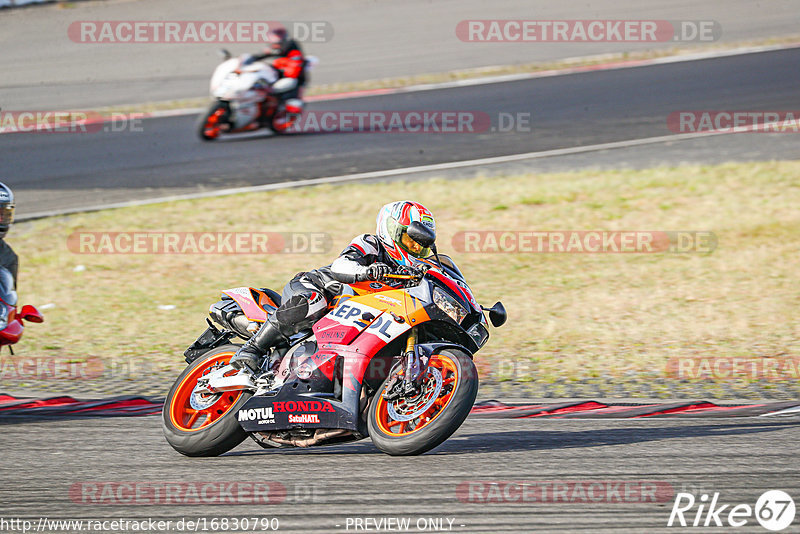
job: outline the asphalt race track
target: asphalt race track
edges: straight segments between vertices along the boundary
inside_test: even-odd
[[[768,489],[781,489],[795,495],[800,491],[800,474],[790,466],[800,435],[797,417],[676,420],[507,420],[470,418],[448,442],[422,457],[398,458],[382,455],[368,440],[347,445],[301,450],[263,450],[249,439],[229,454],[219,458],[191,459],[174,452],[162,438],[159,417],[30,423],[2,426],[3,478],[0,494],[4,517],[63,519],[187,519],[223,517],[278,517],[281,532],[355,532],[355,518],[409,517],[413,526],[421,518],[451,518],[453,532],[675,532],[683,529],[666,527],[676,492],[720,494],[719,503],[754,505],[758,496]],[[653,501],[647,494],[609,494],[608,501],[586,502],[577,497],[556,497],[557,502],[519,502],[519,493],[507,492],[508,502],[482,485],[471,494],[463,490],[470,481],[495,482],[503,481],[575,484],[628,482],[631,488],[640,482],[657,483],[656,502],[632,502],[640,498]],[[216,504],[212,501],[192,505],[189,491],[173,498],[169,505],[149,505],[155,486],[174,482],[219,483],[281,483],[284,488],[261,498],[268,503],[253,505],[248,492],[239,497],[245,504]],[[139,504],[106,504],[115,498],[99,489],[103,483],[140,484]],[[751,517],[747,532],[764,531]],[[486,498],[492,502],[461,502]],[[118,497],[130,501],[130,491]],[[696,506],[686,517],[693,521]],[[36,462],[29,456],[38,450]]]
[[[138,529],[103,526],[103,532],[268,532],[266,528],[222,529],[217,518],[277,518],[280,532],[398,532],[390,518],[410,521],[408,532],[730,532],[725,529],[666,527],[676,494],[718,495],[720,504],[753,506],[764,491],[776,489],[800,496],[800,473],[795,464],[800,415],[735,418],[582,420],[469,418],[451,439],[425,456],[398,459],[379,452],[369,440],[347,445],[306,449],[264,450],[249,440],[221,458],[186,458],[173,451],[162,436],[159,416],[0,423],[0,532],[22,532],[2,521],[26,518],[35,527],[52,520],[171,520],[169,529]],[[785,50],[521,81],[310,103],[309,111],[475,111],[492,119],[488,130],[472,133],[323,132],[277,137],[262,133],[205,144],[196,139],[193,115],[146,119],[139,128],[83,134],[1,134],[2,178],[17,193],[17,216],[168,195],[451,162],[670,135],[666,116],[679,110],[795,110],[800,83],[800,48]],[[54,108],[129,103],[152,89],[155,98],[173,98],[205,86],[216,58],[210,48],[195,71],[196,51],[184,48],[177,71],[133,61],[129,78],[122,62],[112,61],[113,47],[98,50],[98,64],[113,70],[104,82],[88,76],[95,60],[88,49],[73,66],[53,35],[62,30],[56,14],[27,42],[13,38],[7,48],[5,72],[17,68],[19,80],[0,82],[4,98],[36,109],[61,87],[63,99]],[[799,158],[796,135],[737,134],[525,162],[505,170],[521,171]],[[492,64],[488,54],[452,46],[420,59],[432,44],[396,34],[402,42],[379,42],[378,56],[370,58],[375,78]],[[738,39],[784,34],[796,27],[785,2],[755,9],[740,1],[724,4],[714,1],[700,7],[714,11]],[[316,81],[326,83],[364,79],[360,47],[332,40],[331,59]],[[84,3],[87,18],[119,18],[133,3],[122,0],[105,4]],[[530,114],[530,130],[497,131],[500,114]],[[451,2],[442,2],[428,24],[452,28]],[[502,18],[513,2],[504,1],[469,16]],[[47,56],[60,85],[41,82],[39,56]],[[575,489],[594,487],[634,488],[602,493],[594,501]],[[520,47],[507,62],[555,58],[534,57]],[[165,16],[184,16],[188,0],[179,0]],[[197,0],[199,21],[218,3]],[[635,488],[655,485],[661,489],[654,501]],[[766,532],[751,516],[740,532]],[[36,11],[18,10],[14,20],[39,20]],[[44,532],[88,532],[74,527],[38,529]],[[414,15],[419,0],[410,7],[383,8]],[[576,4],[575,19],[595,16]],[[385,26],[367,27],[376,43]],[[630,6],[622,2],[616,18],[626,18]],[[379,9],[370,15],[393,22]],[[9,35],[29,30],[18,23]],[[800,516],[786,532],[798,532]],[[306,7],[298,4],[295,17],[300,19]],[[691,523],[698,507],[685,514]],[[660,18],[678,18],[656,10]],[[516,490],[527,482],[528,494]]]
[[[0,134],[0,151],[15,156],[4,161],[4,179],[18,194],[18,215],[202,190],[278,182],[589,145],[672,134],[665,119],[671,112],[683,110],[775,110],[794,109],[800,78],[800,48],[629,69],[596,72],[512,82],[311,103],[310,111],[475,111],[491,118],[492,126],[476,133],[426,133],[336,132],[302,133],[278,137],[261,134],[202,144],[194,134],[193,115],[143,120],[140,131],[103,131],[81,134]],[[720,150],[732,160],[744,152],[740,145],[778,137],[782,134],[730,134]],[[530,114],[530,131],[497,132],[499,113]],[[779,157],[792,158],[798,155],[797,143],[785,143],[785,136]]]
[[[71,3],[66,9],[60,5],[0,12],[3,42],[0,64],[0,104],[4,109],[72,109],[205,96],[212,69],[218,62],[218,43],[116,44],[109,46],[73,42],[66,33],[69,25],[80,20],[145,20],[157,13],[160,20],[280,20],[291,25],[293,21],[318,21],[329,24],[334,33],[321,40],[305,40],[303,50],[321,59],[311,74],[316,85],[414,75],[488,66],[560,60],[580,56],[670,48],[676,43],[608,42],[466,43],[459,40],[454,31],[460,20],[536,18],[543,20],[583,19],[714,20],[724,28],[717,44],[731,44],[797,33],[795,0],[770,0],[768,8],[750,0],[708,0],[692,4],[663,0],[641,0],[635,3],[604,0],[553,3],[546,0],[406,0],[402,2],[368,2],[357,0],[287,2],[276,0],[173,0],[126,0]],[[257,51],[260,46],[249,43],[227,45],[234,54]],[[300,32],[292,30],[302,41]]]

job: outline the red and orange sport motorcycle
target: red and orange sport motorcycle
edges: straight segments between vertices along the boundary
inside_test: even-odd
[[[262,447],[304,447],[357,440],[369,436],[379,449],[391,455],[419,455],[441,444],[459,428],[471,410],[477,394],[478,378],[472,357],[489,338],[485,309],[494,327],[504,324],[507,315],[500,301],[488,310],[480,307],[452,258],[437,254],[416,268],[402,270],[390,276],[389,283],[365,282],[351,284],[312,329],[295,334],[286,346],[274,348],[266,362],[280,361],[279,366],[256,373],[234,369],[228,362],[240,345],[230,343],[234,335],[247,340],[280,302],[279,294],[269,289],[237,288],[223,291],[222,299],[210,307],[210,316],[222,329],[207,320],[209,327],[186,351],[187,368],[180,375],[167,395],[163,412],[163,428],[167,440],[176,451],[189,456],[215,456],[230,451],[249,435]],[[434,233],[418,223],[411,223],[409,235],[424,246],[434,246]]]

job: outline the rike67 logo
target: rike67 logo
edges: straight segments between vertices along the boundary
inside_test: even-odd
[[[753,517],[764,528],[770,531],[781,531],[791,525],[795,517],[795,504],[791,496],[780,490],[770,490],[763,493],[757,500],[754,508],[747,504],[738,504],[734,505],[720,502],[720,493],[716,492],[709,498],[709,494],[701,494],[698,500],[692,493],[677,493],[667,524],[668,527],[676,526],[687,527],[719,527],[728,526],[738,528],[747,525],[753,525]]]

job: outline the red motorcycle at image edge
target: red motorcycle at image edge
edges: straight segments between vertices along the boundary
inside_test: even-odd
[[[207,319],[209,327],[184,353],[188,366],[179,376],[166,397],[161,421],[166,439],[175,450],[187,456],[216,456],[231,450],[249,436],[264,448],[299,447],[341,443],[369,437],[380,450],[391,455],[423,454],[442,443],[460,427],[474,405],[479,383],[472,356],[489,340],[485,309],[493,326],[500,327],[506,320],[506,312],[500,301],[489,309],[480,307],[453,259],[436,253],[434,232],[416,221],[409,226],[408,235],[435,254],[414,268],[402,268],[386,280],[350,284],[332,304],[328,313],[308,330],[295,334],[286,345],[273,348],[258,373],[228,365],[240,345],[230,343],[234,335],[247,340],[279,305],[281,298],[274,290],[240,287],[223,291],[222,299],[210,307],[210,316],[222,329]]]
[[[20,340],[24,331],[23,320],[35,323],[42,323],[44,319],[41,313],[32,305],[24,305],[21,310],[17,313],[17,295],[12,274],[8,269],[0,266],[0,348],[7,345],[13,355],[12,345]]]

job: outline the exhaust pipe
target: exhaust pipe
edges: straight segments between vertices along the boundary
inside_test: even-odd
[[[267,440],[278,444],[294,446],[304,448],[318,444],[323,441],[336,437],[340,437],[352,433],[348,430],[344,429],[316,429],[314,436],[306,438],[295,438],[287,439],[278,437],[277,433],[259,433]]]

